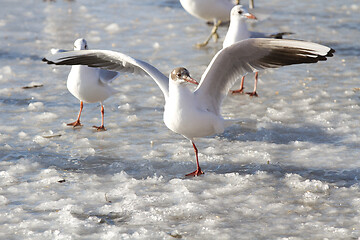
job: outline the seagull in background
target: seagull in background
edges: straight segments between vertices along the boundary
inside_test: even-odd
[[[283,32],[272,34],[263,33],[259,32],[253,32],[248,30],[246,20],[249,19],[258,19],[254,15],[250,13],[241,5],[237,5],[232,8],[230,15],[230,23],[229,28],[224,40],[223,45],[223,49],[237,42],[250,38],[271,38],[282,39],[283,36],[293,34],[290,32]],[[258,96],[257,91],[256,93],[258,78],[258,73],[256,70],[255,75],[254,88],[253,92],[246,92],[251,96]],[[243,93],[245,76],[242,76],[240,87],[240,89],[231,91],[232,94]]]
[[[83,108],[83,102],[87,103],[91,103],[100,102],[101,106],[101,126],[92,126],[98,131],[106,131],[104,124],[104,108],[103,103],[106,99],[115,94],[119,92],[107,84],[114,80],[118,77],[119,73],[102,69],[89,67],[80,65],[73,65],[67,79],[67,87],[70,93],[78,99],[80,100],[80,110],[76,121],[75,121],[66,125],[75,127],[82,126],[80,119]],[[74,50],[88,50],[87,40],[80,38],[74,42]],[[54,55],[58,53],[67,52],[67,51],[59,49],[52,49],[51,51]]]
[[[254,1],[255,0],[249,0],[249,7],[250,9],[254,9],[255,8]],[[236,5],[240,5],[240,3],[241,5],[240,0],[237,0],[235,1]]]
[[[218,40],[219,36],[217,32],[219,26],[224,22],[228,22],[230,19],[229,14],[234,5],[240,4],[240,0],[184,0],[180,0],[182,7],[191,15],[199,19],[204,20],[208,22],[213,22],[213,27],[209,36],[204,42],[195,45],[199,48],[206,46],[209,42],[213,36],[215,42]],[[249,6],[252,10],[254,7],[254,0],[249,0]]]
[[[226,127],[235,121],[224,119],[221,114],[221,104],[232,86],[239,76],[262,69],[279,67],[293,64],[314,63],[327,60],[327,57],[333,56],[334,50],[328,47],[314,43],[302,41],[279,39],[264,39],[260,38],[243,40],[221,50],[215,55],[203,74],[195,92],[188,89],[185,83],[197,84],[197,81],[190,77],[189,71],[182,67],[174,68],[167,77],[150,64],[118,52],[106,50],[91,50],[66,52],[47,56],[43,61],[49,64],[64,65],[86,65],[90,67],[97,67],[111,71],[144,72],[154,80],[161,90],[165,99],[165,104],[163,118],[165,125],[174,132],[182,135],[192,143],[195,153],[197,169],[185,176],[197,176],[204,173],[200,167],[198,157],[198,150],[194,142],[194,138],[209,136],[222,133]],[[178,56],[190,53],[182,52]]]
[[[215,43],[219,37],[217,33],[218,28],[222,22],[228,22],[230,19],[229,14],[232,8],[236,4],[231,0],[179,0],[182,6],[188,13],[197,18],[204,20],[208,22],[213,22],[213,27],[210,34],[206,40],[202,43],[195,44],[198,47],[203,47],[207,45],[212,37],[214,37]]]

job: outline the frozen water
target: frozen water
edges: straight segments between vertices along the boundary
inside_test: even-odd
[[[192,145],[182,137],[168,130],[162,122],[163,98],[160,90],[150,78],[124,74],[112,84],[120,93],[105,101],[105,120],[106,132],[95,132],[91,126],[101,124],[100,104],[85,104],[82,119],[83,127],[77,130],[65,125],[76,118],[80,103],[66,90],[66,79],[70,68],[49,66],[40,61],[53,48],[72,49],[75,38],[85,37],[92,49],[113,49],[152,63],[166,74],[174,67],[186,66],[197,80],[215,53],[219,50],[227,27],[220,27],[220,41],[200,50],[193,45],[205,39],[211,28],[205,23],[188,15],[176,0],[70,1],[34,1],[2,0],[0,12],[0,115],[0,239],[7,239],[304,239],[359,239],[360,235],[360,143],[360,104],[359,57],[360,7],[358,2],[330,1],[257,1],[255,6],[274,10],[268,19],[251,24],[250,29],[267,32],[286,31],[295,32],[294,38],[318,42],[333,47],[337,51],[335,57],[321,63],[265,71],[260,75],[259,98],[244,96],[229,96],[223,104],[224,116],[240,120],[220,135],[197,140],[201,165],[206,174],[197,178],[184,179],[184,174],[196,169]],[[250,75],[245,83],[247,90],[252,89],[253,80]]]

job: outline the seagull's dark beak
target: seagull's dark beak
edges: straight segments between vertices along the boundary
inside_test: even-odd
[[[256,20],[257,19],[254,15],[250,13],[247,13],[243,15],[245,16],[249,19],[255,19]]]
[[[198,85],[199,83],[194,79],[189,76],[187,76],[183,79],[186,81],[193,84]]]

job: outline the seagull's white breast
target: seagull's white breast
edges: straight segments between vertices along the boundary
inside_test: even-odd
[[[230,17],[230,12],[232,8],[235,5],[230,1],[232,0],[180,0],[180,2],[183,7],[187,12],[196,17],[202,19],[209,21],[211,21],[215,19],[223,21],[229,21]]]
[[[188,139],[192,139],[198,137],[202,137],[209,136],[215,134],[224,132],[224,119],[220,116],[201,108],[197,102],[193,92],[192,92],[184,86],[171,86],[175,84],[170,84],[170,87],[169,97],[166,102],[165,106],[164,115],[164,122],[167,127],[171,130],[182,135]]]
[[[90,68],[86,66],[75,65],[77,66],[73,66],[68,76],[67,83],[67,87],[71,94],[72,94],[77,98],[82,101],[90,103],[97,102],[102,102],[115,93],[116,91],[108,85],[100,81],[99,74],[99,69],[94,68]]]

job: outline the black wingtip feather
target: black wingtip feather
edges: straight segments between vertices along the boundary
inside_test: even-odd
[[[312,54],[309,50],[305,49],[292,48],[288,48],[284,47],[286,48],[278,49],[275,51],[270,51],[269,55],[263,57],[260,61],[262,67],[277,67],[291,65],[295,64],[310,63],[315,63],[319,61],[326,61],[328,57],[332,57],[335,50],[331,48],[325,55]]]
[[[333,57],[333,53],[335,53],[335,50],[331,48],[329,52],[327,53],[326,57]]]
[[[49,60],[44,57],[43,59],[42,57],[42,61],[47,63],[48,64],[55,64],[55,63]]]

